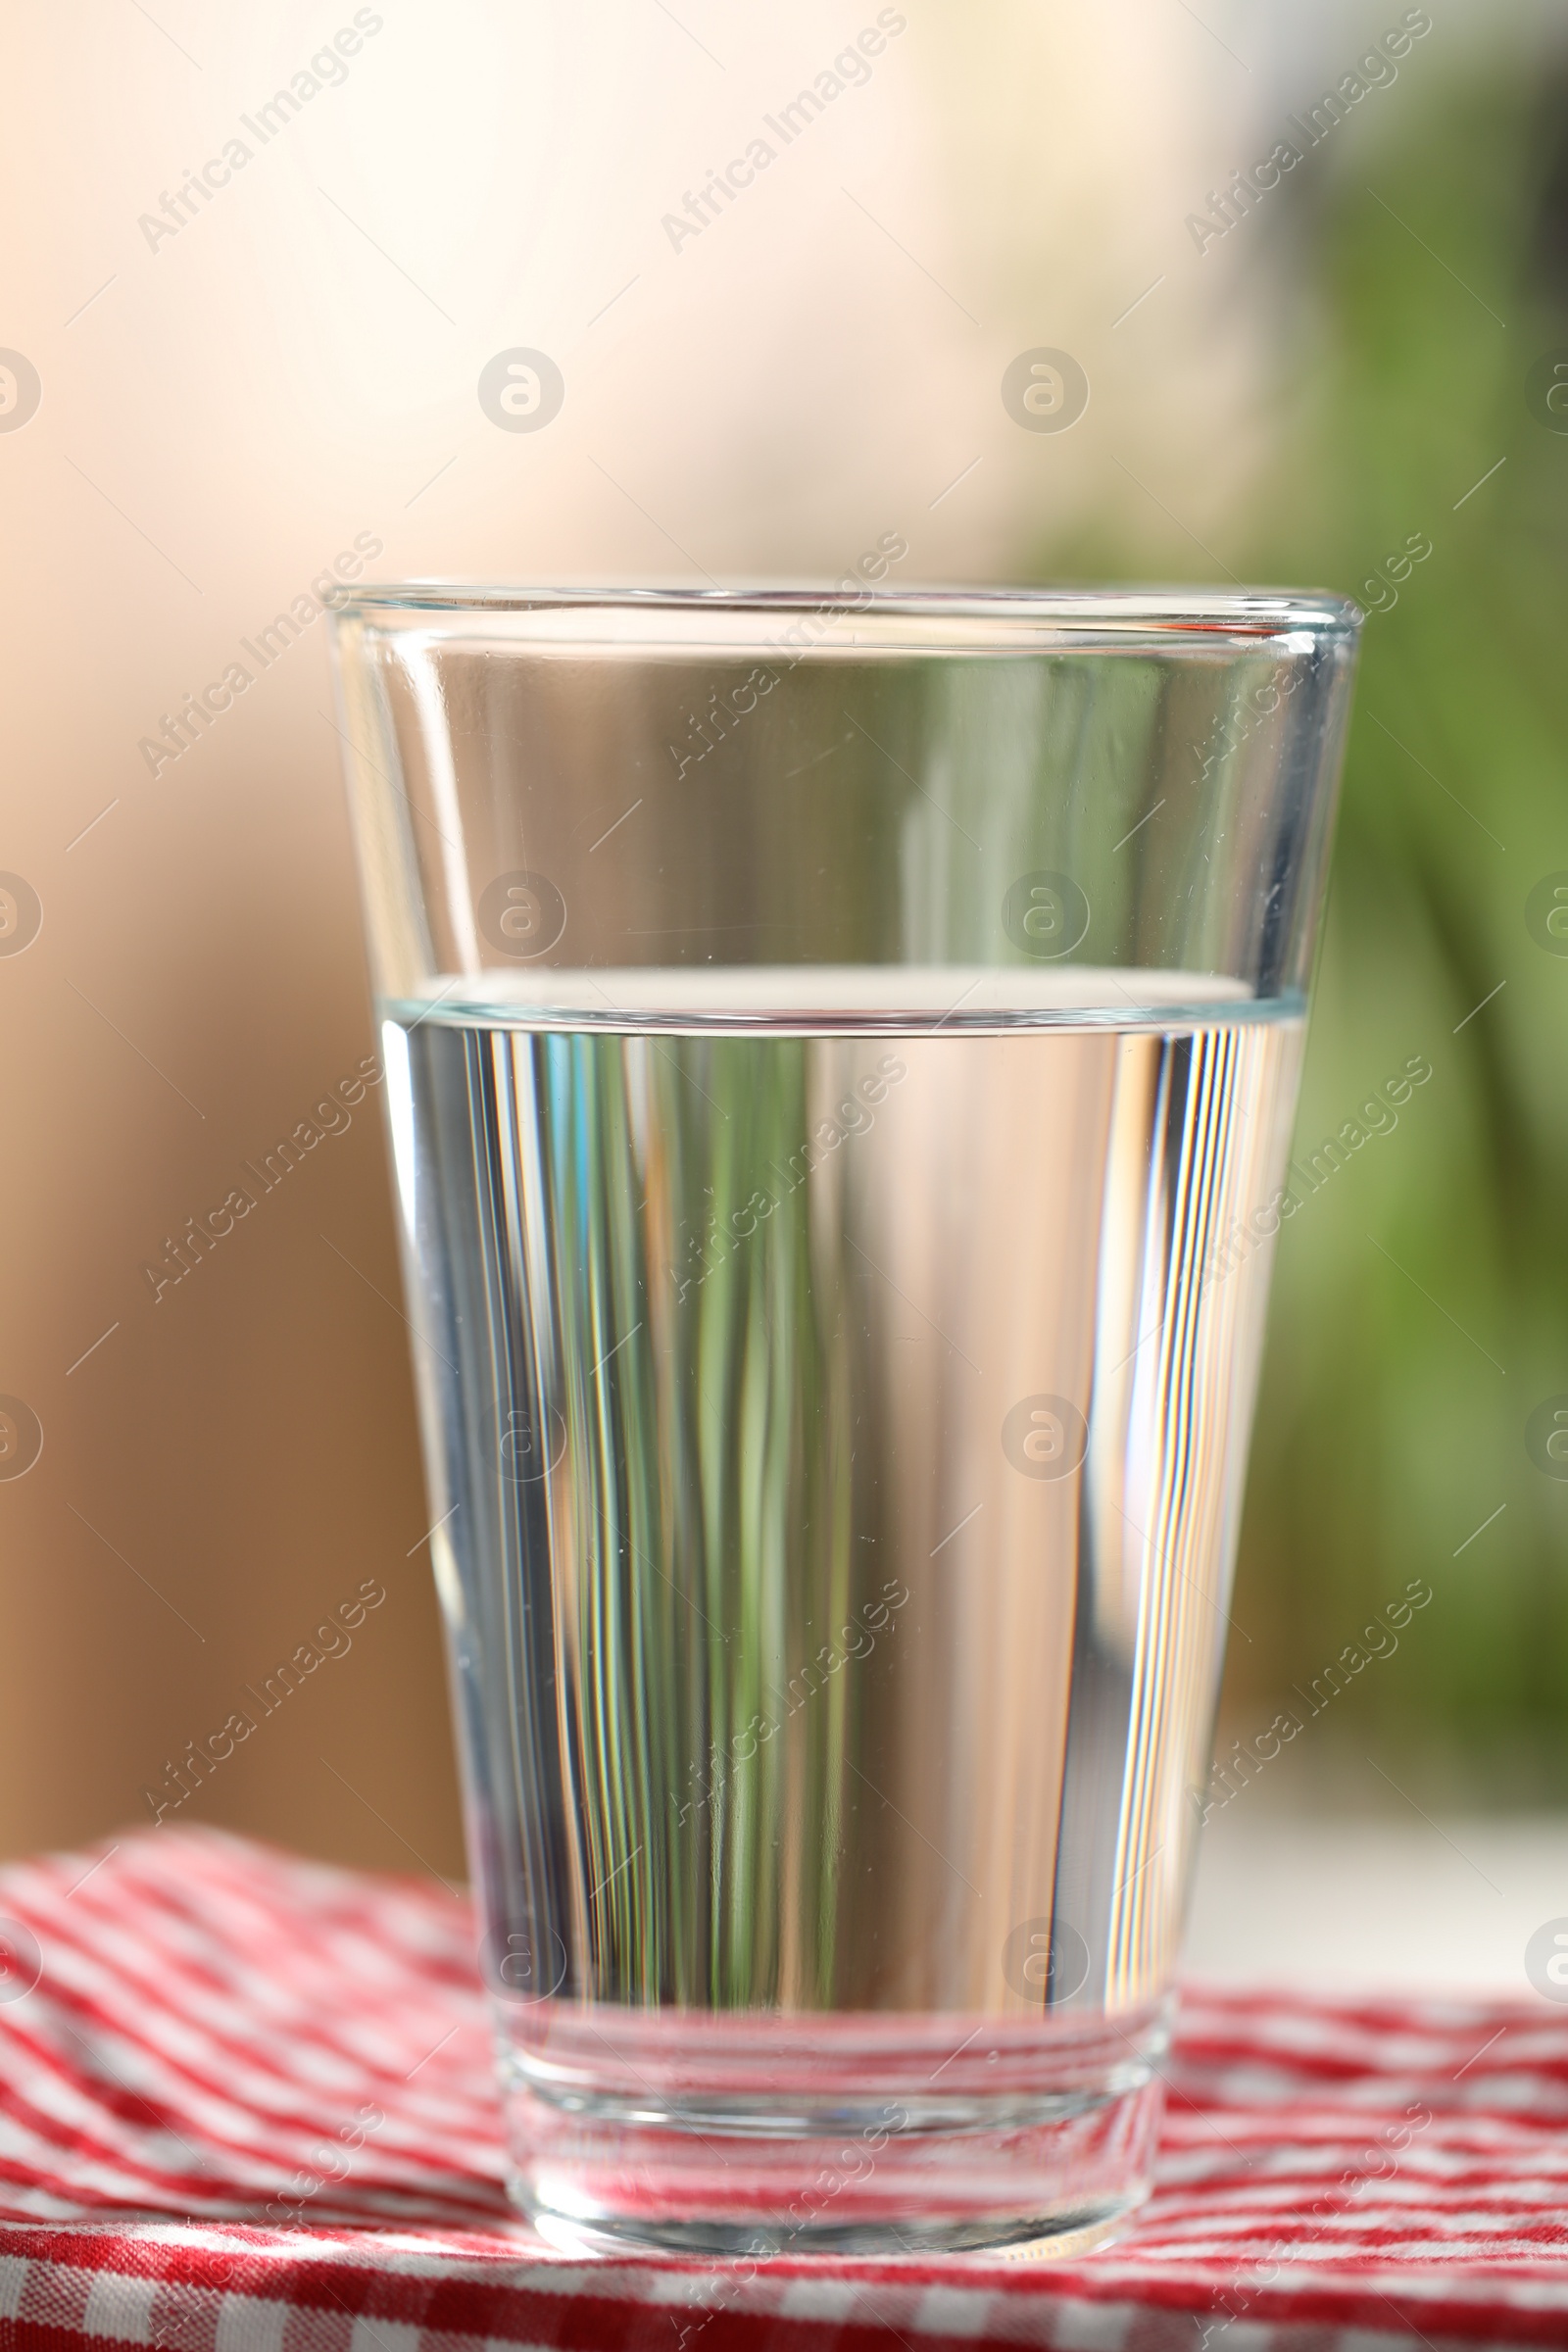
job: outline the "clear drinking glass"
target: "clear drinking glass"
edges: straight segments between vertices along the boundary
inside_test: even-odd
[[[1268,592],[889,593],[872,584],[810,594],[370,587],[345,596],[335,625],[353,803],[380,1017],[438,1582],[448,1626],[471,1857],[518,2202],[558,2244],[712,2252],[1078,2251],[1144,2194],[1157,2124],[1175,1956],[1209,1749],[1273,1234],[1296,1203],[1282,1183],[1359,615],[1334,599]]]

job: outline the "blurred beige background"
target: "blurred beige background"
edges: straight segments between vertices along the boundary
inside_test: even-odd
[[[144,1794],[368,1579],[388,1596],[181,1810],[331,1856],[457,1873],[463,1865],[376,1092],[203,1263],[156,1298],[141,1269],[372,1051],[321,621],[263,669],[243,649],[360,535],[371,577],[829,577],[887,529],[909,541],[902,578],[1017,577],[1114,515],[1167,575],[1223,576],[1226,534],[1291,406],[1274,298],[1238,238],[1198,251],[1183,217],[1253,152],[1322,48],[1358,39],[1366,11],[1283,12],[1266,27],[1170,0],[759,4],[760,0],[606,0],[604,5],[285,5],[242,13],[198,0],[87,0],[69,17],[14,14],[4,36],[5,172],[14,236],[0,340],[38,370],[38,412],[0,439],[9,726],[0,794],[0,868],[26,878],[44,910],[37,939],[0,963],[6,1059],[1,1388],[38,1416],[44,1450],[26,1477],[0,1480],[0,1849],[60,1845],[151,1816]],[[886,46],[699,235],[673,238],[664,220],[873,25]],[[1060,436],[1019,431],[999,398],[1007,362],[1036,345],[1070,349],[1092,380],[1088,415]],[[537,434],[496,430],[475,396],[484,363],[512,345],[549,352],[566,381],[562,414]],[[255,680],[172,761],[138,747],[236,660]]]

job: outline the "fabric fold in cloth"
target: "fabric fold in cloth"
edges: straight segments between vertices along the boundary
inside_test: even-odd
[[[172,1827],[0,1870],[0,2352],[143,2344],[167,2352],[502,2352],[510,2345],[714,2352],[1024,2345],[1077,2352],[1373,2352],[1376,2345],[1568,2345],[1568,2015],[1543,2002],[1313,1999],[1293,1993],[1185,1991],[1155,2196],[1113,2245],[1073,2265],[781,2258],[747,2272],[711,2262],[573,2261],[543,2246],[508,2209],[485,2013],[468,1906],[439,1886],[318,1866],[218,1832]]]

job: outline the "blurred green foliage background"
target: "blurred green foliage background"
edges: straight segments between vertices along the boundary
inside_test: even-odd
[[[1568,1791],[1568,1488],[1526,1451],[1530,1414],[1568,1386],[1568,963],[1526,928],[1526,899],[1542,878],[1568,866],[1568,414],[1554,431],[1527,402],[1532,368],[1568,340],[1568,178],[1563,87],[1525,47],[1416,95],[1328,178],[1299,173],[1256,245],[1256,270],[1287,281],[1279,366],[1289,420],[1252,525],[1222,551],[1242,577],[1325,584],[1369,608],[1298,1140],[1310,1152],[1413,1054],[1430,1059],[1434,1076],[1283,1229],[1224,1702],[1227,1735],[1259,1728],[1269,1696],[1318,1672],[1409,1579],[1427,1579],[1436,1596],[1399,1650],[1342,1697],[1306,1770],[1415,1752],[1424,1788],[1476,1801],[1546,1803]],[[1433,551],[1399,581],[1385,561],[1423,534]]]

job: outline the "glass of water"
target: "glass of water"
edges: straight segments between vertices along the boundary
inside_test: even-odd
[[[1273,1236],[1295,1205],[1282,1184],[1359,615],[1332,598],[1262,592],[888,592],[870,580],[831,594],[368,587],[345,597],[335,623],[350,779],[379,1013],[438,1580],[449,1635],[483,1970],[492,1992],[516,2199],[547,2238],[575,2250],[1075,2253],[1107,2231],[1148,2188],[1176,1954],[1211,1736]]]

